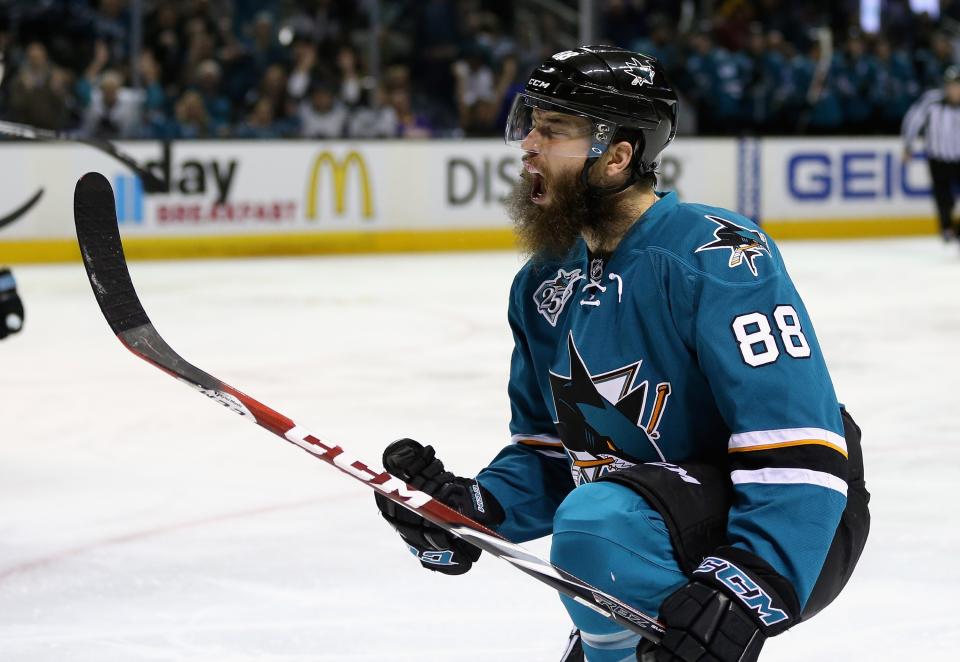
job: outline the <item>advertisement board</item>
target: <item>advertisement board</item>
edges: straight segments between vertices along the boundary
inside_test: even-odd
[[[514,242],[503,204],[519,174],[521,152],[493,139],[428,141],[245,141],[125,142],[117,146],[171,185],[169,193],[146,195],[138,178],[118,162],[85,144],[12,142],[0,146],[0,263],[77,259],[71,206],[75,181],[90,169],[104,173],[113,184],[125,246],[130,258],[507,248]],[[773,236],[823,236],[925,231],[933,228],[926,170],[922,158],[902,164],[896,139],[772,140],[696,139],[680,139],[662,156],[659,189],[677,191],[682,199],[733,209],[762,220]]]
[[[774,237],[826,237],[894,235],[933,232],[935,227],[928,169],[922,153],[912,154],[909,160],[904,161],[902,142],[892,137],[864,138],[774,139],[763,140],[761,146],[761,204],[763,224]]]

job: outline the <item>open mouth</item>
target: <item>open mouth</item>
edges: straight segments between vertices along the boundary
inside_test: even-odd
[[[532,183],[530,197],[533,202],[538,203],[543,200],[546,192],[545,180],[541,174],[533,172],[535,173],[531,173]]]

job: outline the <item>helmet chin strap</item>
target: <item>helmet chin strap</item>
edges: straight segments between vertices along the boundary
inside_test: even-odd
[[[589,183],[588,175],[590,170],[600,157],[588,157],[585,162],[580,174],[580,180],[582,185],[586,188],[588,195],[599,198],[617,194],[625,190],[630,187],[638,181],[639,176],[636,168],[631,167],[629,175],[625,182],[619,185],[605,186],[595,186]]]

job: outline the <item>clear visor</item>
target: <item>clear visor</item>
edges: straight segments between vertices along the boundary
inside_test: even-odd
[[[553,155],[579,158],[600,156],[606,150],[616,131],[618,125],[606,119],[593,116],[557,103],[519,93],[514,100],[505,128],[505,143],[528,151]]]

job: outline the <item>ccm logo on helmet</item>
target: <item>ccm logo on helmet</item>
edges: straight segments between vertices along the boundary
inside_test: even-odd
[[[529,87],[545,89],[551,86],[549,82],[548,82],[533,78],[528,79],[528,85]]]

